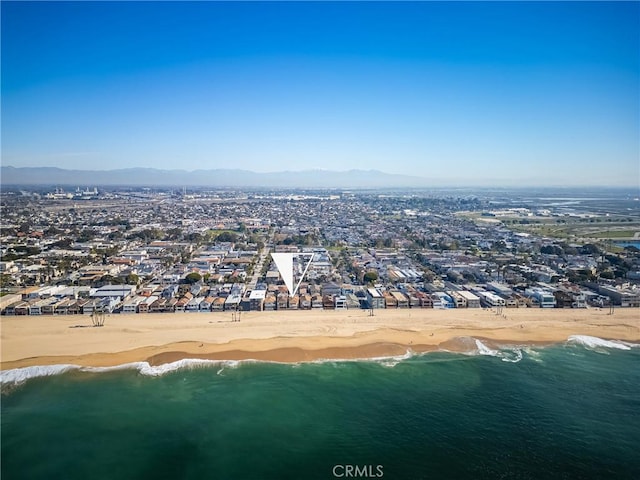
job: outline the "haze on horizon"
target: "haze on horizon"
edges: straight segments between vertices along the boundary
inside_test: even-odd
[[[56,166],[67,169],[104,170],[134,167],[169,169],[244,169],[259,172],[364,169],[479,185],[487,183],[640,186],[640,4],[636,2],[410,2],[406,3],[270,2],[1,2],[2,19],[2,165],[20,167]]]

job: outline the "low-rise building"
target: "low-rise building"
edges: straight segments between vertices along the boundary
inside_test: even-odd
[[[385,308],[385,299],[379,290],[373,288],[369,288],[366,290],[367,300],[370,308],[377,309]]]
[[[322,295],[318,294],[314,294],[311,298],[311,308],[314,309],[322,309],[323,307],[323,300]]]
[[[398,291],[390,291],[392,292],[388,292],[395,298],[397,308],[409,308],[409,301],[407,297],[402,293]]]
[[[214,311],[219,312],[224,311],[224,307],[226,299],[225,297],[221,297],[217,296],[219,297],[215,297],[213,301],[211,306],[211,310]]]
[[[262,311],[263,309],[266,296],[266,290],[259,289],[261,290],[256,289],[250,292],[249,298],[250,306],[250,310],[255,311]]]
[[[133,313],[137,313],[139,304],[144,301],[148,297],[135,296],[125,301],[122,307],[122,313],[127,314]]]
[[[275,297],[277,296],[272,293],[268,293],[265,297],[264,302],[264,310],[267,311],[271,311],[276,309],[277,298]]]
[[[552,308],[556,307],[556,300],[553,292],[542,289],[535,287],[531,288],[525,289],[525,295],[532,299],[535,305],[544,308]]]
[[[635,290],[628,288],[615,288],[617,287],[603,285],[598,288],[598,292],[602,295],[604,295],[610,298],[616,306],[629,307],[636,307],[640,306],[640,290],[636,289]]]
[[[277,309],[280,310],[288,309],[288,302],[289,298],[288,294],[284,292],[281,292],[277,294]]]
[[[396,308],[398,307],[398,303],[395,297],[389,292],[385,291],[382,295],[384,299],[385,308]]]
[[[312,296],[307,293],[305,293],[300,295],[300,299],[299,308],[302,309],[311,309],[312,307]]]
[[[193,298],[189,300],[185,306],[185,311],[188,312],[196,312],[200,310],[200,304],[204,299],[204,297],[193,297]]]
[[[152,304],[157,300],[159,299],[159,297],[154,295],[146,297],[145,298],[138,306],[138,313],[148,313]]]

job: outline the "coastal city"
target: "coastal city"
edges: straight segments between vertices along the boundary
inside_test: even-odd
[[[61,187],[3,188],[1,199],[1,315],[91,315],[99,320],[103,315],[172,312],[227,312],[239,319],[242,311],[325,309],[375,309],[436,308],[597,308],[640,307],[640,201],[634,189],[553,190],[433,189],[429,190],[259,189],[156,188],[83,186],[75,188]],[[290,290],[272,258],[272,253],[292,253],[296,290]]]
[[[0,241],[0,479],[40,480],[261,480],[640,479],[640,2],[448,1],[8,1],[0,1],[1,80]]]

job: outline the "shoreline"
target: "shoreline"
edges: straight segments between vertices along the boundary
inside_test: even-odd
[[[474,309],[428,310],[378,310],[372,318],[366,310],[245,312],[240,322],[231,322],[229,313],[198,313],[113,315],[107,318],[104,327],[92,327],[89,316],[74,316],[4,317],[0,319],[2,352],[0,370],[8,370],[22,367],[70,364],[86,367],[110,367],[137,362],[148,362],[152,367],[185,359],[226,360],[250,360],[292,363],[326,360],[347,360],[403,356],[410,351],[418,354],[438,350],[465,352],[473,349],[473,340],[477,339],[490,346],[509,345],[545,345],[564,342],[572,335],[585,335],[605,339],[640,342],[640,308],[617,309],[612,316],[606,310],[589,309],[585,310],[505,309],[502,316],[490,310]]]

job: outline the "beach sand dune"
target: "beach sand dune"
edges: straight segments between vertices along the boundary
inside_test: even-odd
[[[468,343],[459,341],[460,337],[472,337],[500,344],[544,344],[566,341],[570,335],[584,335],[635,342],[640,341],[640,308],[616,309],[612,316],[607,309],[588,309],[584,310],[523,308],[519,309],[506,309],[499,315],[490,310],[474,309],[433,310],[429,309],[402,309],[376,310],[372,317],[367,310],[243,312],[240,322],[232,322],[232,313],[189,313],[109,315],[103,327],[93,327],[89,316],[8,316],[0,318],[1,336],[1,366],[3,370],[27,366],[69,363],[84,366],[111,366],[137,361],[145,361],[157,365],[187,358],[231,360],[253,359],[286,362],[311,361],[321,359],[353,359],[403,355],[409,350],[419,352],[439,349],[460,350]]]

